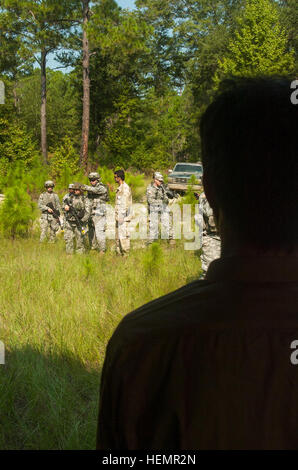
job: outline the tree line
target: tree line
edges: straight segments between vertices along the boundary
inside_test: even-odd
[[[298,14],[295,0],[136,0],[135,10],[121,9],[114,0],[0,0],[0,77],[6,84],[6,103],[0,106],[0,174],[16,161],[23,161],[24,165],[33,166],[33,155],[42,155],[43,165],[49,165],[53,174],[65,165],[79,165],[85,172],[98,165],[130,167],[141,169],[163,168],[171,166],[177,161],[197,161],[200,157],[198,126],[199,117],[216,91],[222,79],[237,75],[274,74],[298,75]],[[49,68],[49,57],[54,57],[64,70]]]

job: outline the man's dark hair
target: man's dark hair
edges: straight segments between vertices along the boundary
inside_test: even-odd
[[[222,84],[224,90],[207,109],[201,119],[200,128],[202,147],[202,161],[205,173],[214,194],[214,203],[220,208],[231,228],[236,231],[242,241],[249,241],[264,249],[272,247],[285,247],[290,248],[298,243],[298,107],[293,104],[290,99],[292,91],[290,79],[278,77],[265,77],[259,78],[230,80]]]
[[[125,179],[125,174],[123,170],[122,169],[114,171],[114,175],[115,175],[121,178],[122,181],[126,180]]]

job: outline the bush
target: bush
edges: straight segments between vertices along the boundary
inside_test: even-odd
[[[17,181],[15,185],[9,188],[5,192],[5,198],[0,207],[0,228],[3,235],[13,239],[17,237],[23,237],[27,236],[34,219],[35,211],[35,205],[25,190],[25,185]]]
[[[50,159],[50,174],[53,179],[65,178],[66,173],[67,171],[70,177],[77,172],[79,167],[79,156],[73,145],[70,137],[67,136],[63,138],[62,143],[54,152]],[[70,181],[66,183],[68,185]]]
[[[32,168],[28,169],[23,162],[18,162],[10,166],[9,170],[4,174],[0,175],[0,192],[19,184],[23,185],[28,193],[30,192],[31,195],[36,198],[44,188],[44,183],[49,177],[48,173],[47,168],[43,166],[39,156],[36,156],[32,163]]]
[[[196,205],[194,204],[198,204],[198,201],[195,196],[194,193],[193,185],[197,183],[197,181],[195,175],[192,175],[190,179],[190,183],[184,196],[179,203],[182,207],[183,204],[191,204],[193,208]]]
[[[98,167],[96,171],[100,174],[101,178],[101,182],[108,187],[109,192],[110,202],[114,202],[115,200],[116,192],[116,188],[114,178],[114,171],[110,169],[105,166],[100,166],[102,167]]]
[[[0,117],[0,181],[7,175],[12,164],[22,163],[25,168],[32,168],[35,162],[38,157],[38,153],[30,135],[23,128],[11,123],[6,119]]]
[[[132,173],[126,171],[125,176],[125,180],[130,187],[132,192],[132,196],[135,201],[139,201],[142,199],[143,193],[145,190],[145,185],[144,174],[133,175]]]

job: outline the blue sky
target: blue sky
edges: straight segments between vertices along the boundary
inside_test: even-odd
[[[121,8],[126,8],[133,9],[135,3],[134,0],[116,0],[119,6],[123,7]]]

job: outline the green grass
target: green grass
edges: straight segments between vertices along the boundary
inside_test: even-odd
[[[56,245],[40,245],[36,239],[13,241],[0,239],[0,340],[4,342],[6,350],[6,364],[0,366],[0,449],[93,449],[95,444],[100,376],[107,342],[118,323],[125,314],[145,303],[183,285],[199,275],[200,260],[195,253],[183,250],[183,243],[171,250],[164,241],[158,248],[134,249],[128,258],[117,257],[110,249],[103,258],[96,254],[67,256],[62,238]]]

